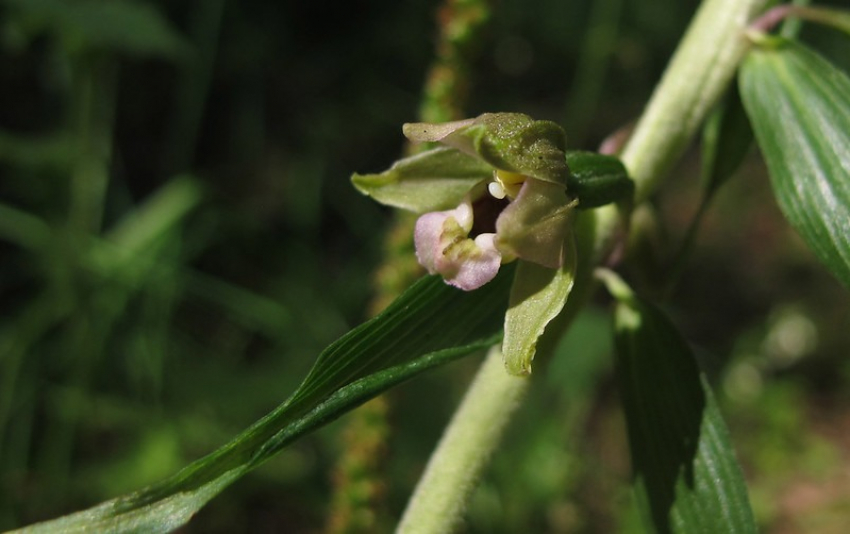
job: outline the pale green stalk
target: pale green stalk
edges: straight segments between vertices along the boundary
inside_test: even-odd
[[[636,183],[636,204],[644,201],[657,187],[660,181],[680,157],[709,112],[726,89],[748,47],[744,32],[747,25],[756,13],[765,7],[767,0],[706,0],[701,6],[666,70],[621,157]]]
[[[647,199],[683,152],[712,107],[726,89],[747,49],[744,29],[755,13],[763,9],[768,0],[706,0],[697,13],[621,156],[636,184],[636,203]],[[466,501],[528,385],[528,380],[509,376],[504,370],[497,351],[492,351],[446,430],[421,479],[398,528],[399,533],[447,533],[460,523]],[[595,210],[595,221],[593,255],[596,260],[604,259],[617,239],[619,211],[612,207]],[[585,298],[591,291],[572,294],[571,305],[578,305],[576,297]]]
[[[504,428],[519,405],[530,381],[526,378],[510,375],[505,371],[501,350],[497,346],[492,348],[470,387],[430,460],[396,532],[406,534],[447,533],[453,531],[460,521],[468,498],[491,454],[498,444]]]

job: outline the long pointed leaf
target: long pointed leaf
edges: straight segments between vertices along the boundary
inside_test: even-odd
[[[705,376],[700,372],[689,346],[661,311],[634,296],[621,286],[613,291],[619,300],[615,314],[615,335],[619,381],[625,411],[638,503],[651,531],[663,533],[750,533],[756,530],[742,473],[734,455],[726,427]]]
[[[299,437],[341,415],[384,390],[423,371],[486,347],[499,340],[513,269],[504,269],[493,282],[474,292],[464,292],[445,285],[439,277],[426,277],[415,284],[380,315],[349,332],[324,351],[298,390],[283,404],[220,449],[188,466],[170,478],[158,484],[74,514],[27,528],[22,532],[168,532],[184,524],[207,502],[230,484]]]
[[[850,79],[827,61],[812,51],[793,41],[776,38],[767,40],[748,54],[741,67],[740,80],[741,95],[769,170],[775,196],[783,213],[819,258],[841,282],[850,288]]]

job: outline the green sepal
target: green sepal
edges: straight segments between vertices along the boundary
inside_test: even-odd
[[[414,142],[438,142],[478,157],[497,169],[520,174],[564,186],[570,173],[564,158],[566,147],[566,135],[563,129],[554,122],[535,120],[525,114],[511,113],[486,113],[474,119],[437,124],[425,123],[408,123],[403,126],[404,135]]]
[[[381,173],[364,175],[354,174],[351,179],[354,186],[362,193],[385,205],[420,213],[455,208],[473,188],[477,184],[492,177],[493,169],[483,161],[452,148],[437,148],[398,161],[389,169]]]
[[[569,195],[578,200],[577,209],[591,209],[613,203],[632,199],[634,192],[634,183],[629,177],[624,165],[617,157],[586,151],[568,151],[565,156],[570,172],[567,182],[567,190]]]
[[[571,235],[565,240],[563,263],[562,268],[550,269],[535,263],[519,260],[511,290],[508,309],[505,315],[504,337],[502,348],[506,369],[511,375],[526,376],[531,373],[531,365],[535,355],[538,341],[543,334],[547,326],[563,309],[574,283],[577,260],[574,240]]]

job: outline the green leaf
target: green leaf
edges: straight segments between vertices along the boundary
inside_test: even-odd
[[[352,183],[360,192],[371,197],[379,203],[420,213],[454,208],[460,204],[466,194],[470,192],[476,184],[492,177],[493,169],[483,161],[452,148],[437,148],[398,161],[388,170],[378,174],[352,175]]]
[[[111,260],[116,262],[136,260],[150,248],[151,244],[174,229],[182,219],[199,205],[203,198],[203,184],[190,175],[179,175],[174,177],[156,191],[142,204],[119,220],[108,232],[107,239],[114,247]],[[103,270],[108,271],[118,265],[110,265]]]
[[[636,297],[615,275],[608,275],[605,280],[618,301],[615,312],[615,342],[617,350],[617,371],[626,419],[637,500],[650,531],[664,533],[748,533],[756,531],[743,477],[730,442],[728,432],[707,380],[699,368],[687,343],[660,310]]]
[[[118,52],[141,57],[159,56],[173,58],[186,54],[188,46],[185,41],[150,3],[132,0],[3,0],[14,12],[14,21],[26,35],[33,37],[45,32],[58,36],[62,41],[66,51],[77,53],[92,51]]]
[[[563,266],[558,269],[550,269],[535,263],[519,260],[514,283],[511,289],[509,306],[505,316],[504,339],[502,349],[507,371],[514,375],[521,376],[530,374],[532,361],[536,353],[537,345],[547,326],[563,309],[574,283],[577,260],[574,240],[570,237],[565,240]]]
[[[740,94],[737,87],[733,85],[707,120],[702,135],[702,176],[703,188],[707,197],[712,197],[721,186],[732,177],[743,161],[753,142],[753,132],[742,103]]]
[[[66,170],[73,160],[76,145],[73,135],[62,133],[55,133],[34,137],[27,137],[14,133],[0,130],[0,162],[18,166],[28,170],[53,170],[57,169]]]
[[[448,286],[435,276],[425,277],[416,283],[380,315],[356,328],[332,344],[323,352],[302,384],[288,400],[220,449],[188,466],[170,478],[158,484],[71,515],[29,527],[26,532],[167,532],[184,524],[208,501],[230,484],[296,439],[350,410],[383,391],[421,372],[497,343],[513,269],[505,269],[496,279],[477,291],[464,292]]]
[[[741,67],[740,88],[744,104],[769,171],[774,192],[781,210],[819,258],[841,282],[850,288],[850,79],[826,60],[798,43],[778,38],[772,38],[753,48],[746,57]]]
[[[624,165],[617,157],[588,151],[567,151],[566,160],[570,170],[567,186],[567,190],[569,195],[578,199],[577,209],[590,209],[599,207],[612,203],[632,199],[634,192],[634,183],[629,177]]]

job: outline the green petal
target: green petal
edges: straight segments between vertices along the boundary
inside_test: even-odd
[[[543,334],[547,325],[561,312],[573,287],[576,263],[576,250],[572,237],[565,241],[564,263],[560,269],[550,269],[534,263],[519,260],[510,296],[509,307],[505,316],[504,338],[502,348],[507,372],[515,375],[527,375],[531,373],[531,364],[535,354],[538,340]]]
[[[456,207],[476,184],[492,177],[492,168],[482,161],[451,148],[439,148],[397,161],[390,169],[379,174],[353,175],[352,182],[359,191],[383,204],[420,213],[442,210]]]
[[[575,202],[570,200],[562,186],[533,179],[526,181],[516,199],[503,210],[496,222],[496,246],[504,255],[518,257],[554,269],[561,265],[565,240],[571,228],[571,219]]]
[[[478,157],[498,169],[521,174],[556,184],[564,185],[570,173],[563,154],[566,148],[566,135],[561,127],[550,121],[537,121],[526,115],[515,113],[487,113],[474,119],[441,124],[415,123],[404,124],[404,134],[413,141],[422,142],[426,141],[439,142]]]

